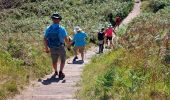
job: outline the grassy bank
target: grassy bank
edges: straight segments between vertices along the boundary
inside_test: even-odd
[[[46,26],[47,26],[51,23],[50,19],[50,15],[54,12],[59,12],[63,17],[62,24],[67,30],[69,34],[73,34],[73,27],[76,25],[80,25],[83,29],[85,31],[89,34],[94,34],[98,28],[106,25],[108,25],[104,23],[108,22],[108,15],[112,12],[113,20],[116,15],[120,15],[123,19],[129,12],[133,4],[132,4],[131,0],[88,0],[19,0],[21,1],[13,0],[0,0],[0,25],[1,23],[0,32],[0,68],[1,66],[0,73],[0,100],[7,99],[7,96],[12,96],[17,93],[24,88],[25,85],[29,84],[30,80],[39,78],[51,72],[51,65],[50,56],[43,52],[43,45],[42,41],[43,37],[43,32]],[[67,55],[69,57],[72,53],[69,52]]]
[[[170,21],[169,18],[170,6],[167,5],[163,8],[161,8],[156,11],[152,10],[147,11],[140,16],[136,18],[124,29],[119,31],[124,33],[119,40],[119,48],[109,53],[95,57],[92,59],[91,63],[86,66],[83,72],[81,86],[82,88],[78,91],[78,95],[77,97],[81,100],[139,100],[137,99],[144,100],[170,100],[170,69],[169,65],[166,60],[167,56],[169,57],[167,52],[167,48],[165,46],[165,35],[169,34]],[[156,2],[159,0],[152,0],[148,5],[152,5],[151,2]],[[152,9],[152,6],[147,6],[146,8]]]

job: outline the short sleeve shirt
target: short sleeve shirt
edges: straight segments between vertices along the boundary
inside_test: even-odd
[[[74,43],[75,41],[75,46],[85,46],[86,44],[86,38],[88,37],[86,33],[84,32],[79,32],[75,34],[73,38]]]
[[[108,28],[107,30],[106,28],[105,35],[105,36],[112,37],[113,35],[113,29],[112,28]]]
[[[65,38],[68,34],[65,28],[61,26],[58,24],[53,24],[49,26],[48,26],[45,31],[44,34],[45,38],[48,38],[48,36],[50,28],[57,29],[58,29],[58,33],[59,41],[64,44],[64,40]],[[51,45],[48,46],[51,47]],[[52,42],[51,40],[50,42]],[[53,42],[55,42],[54,40]]]

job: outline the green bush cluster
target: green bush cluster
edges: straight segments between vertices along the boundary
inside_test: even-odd
[[[151,8],[153,12],[156,12],[160,10],[161,9],[162,9],[168,5],[169,5],[168,0],[152,0],[150,4],[150,8]]]
[[[162,9],[163,9],[168,6],[170,5],[169,2],[169,0],[143,0],[143,5],[142,9],[143,7],[143,11],[151,12],[155,13]]]

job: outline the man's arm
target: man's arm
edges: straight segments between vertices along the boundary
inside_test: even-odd
[[[65,38],[65,42],[67,45],[66,44],[68,51],[72,50],[70,49],[72,42],[69,41],[69,37],[67,35]]]
[[[48,53],[49,53],[49,49],[47,43],[48,45],[47,40],[44,36],[44,40],[45,52]]]
[[[65,43],[68,45],[70,45],[69,39],[67,35],[65,38]]]
[[[113,33],[116,35],[117,35],[116,31],[114,30],[116,29],[113,29]]]

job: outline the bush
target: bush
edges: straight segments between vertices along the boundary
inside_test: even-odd
[[[161,9],[162,9],[168,5],[168,0],[152,0],[150,4],[150,7],[154,13],[155,13]]]

